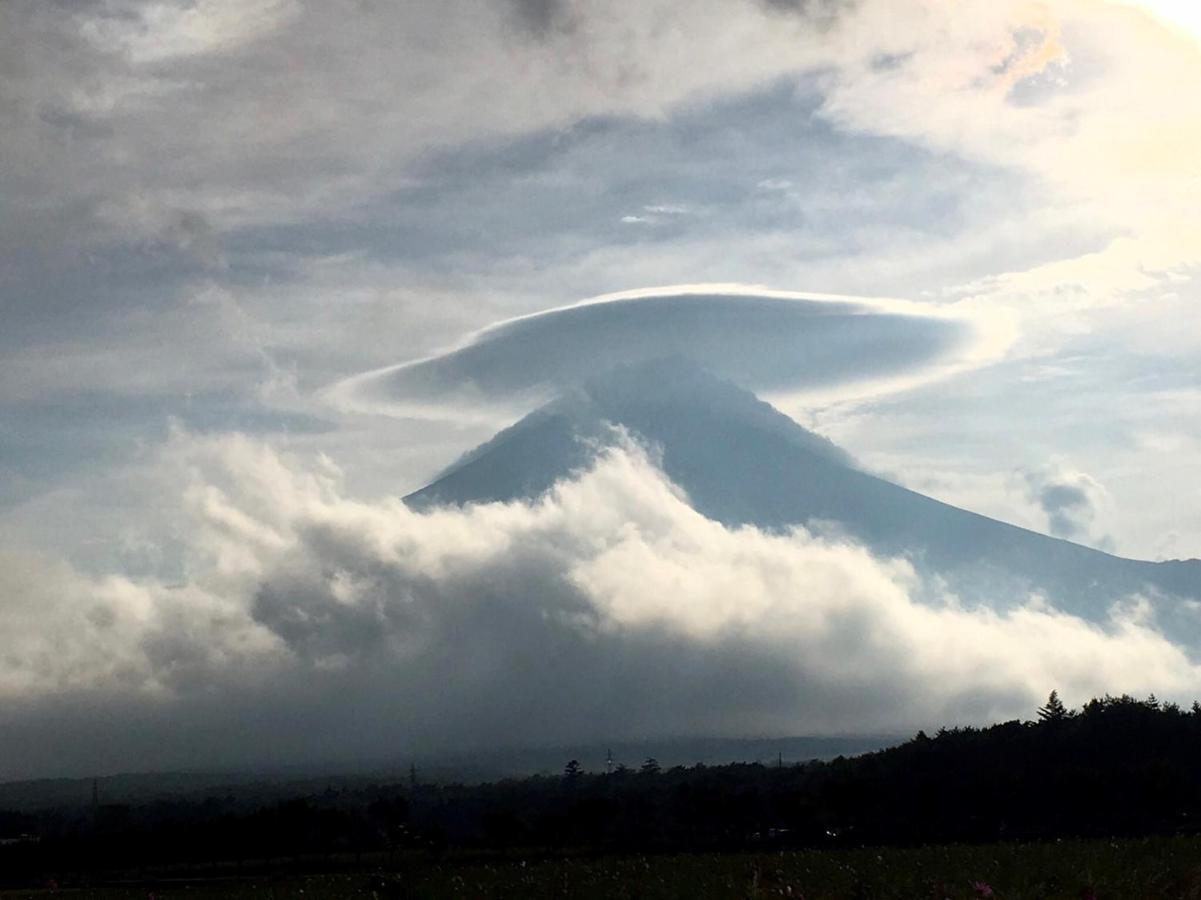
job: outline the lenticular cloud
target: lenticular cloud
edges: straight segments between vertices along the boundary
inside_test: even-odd
[[[972,323],[944,312],[899,302],[714,286],[641,291],[603,298],[501,322],[469,337],[461,346],[437,355],[357,376],[333,389],[343,403],[420,415],[451,416],[470,408],[519,408],[544,399],[557,389],[616,366],[678,355],[753,391],[776,394],[911,375],[977,351]]]
[[[625,440],[603,455],[592,469],[558,485],[541,500],[414,512],[397,500],[366,503],[344,497],[336,470],[322,460],[305,463],[244,439],[180,438],[170,461],[187,479],[179,511],[200,535],[183,583],[85,577],[67,568],[3,566],[5,652],[0,658],[0,751],[12,766],[118,766],[132,755],[150,765],[369,757],[443,747],[462,748],[677,734],[799,734],[894,730],[1027,714],[1052,686],[1073,701],[1108,691],[1143,691],[1184,700],[1201,692],[1201,670],[1142,617],[1137,597],[1115,609],[1102,628],[1034,600],[1004,613],[963,607],[947,595],[934,602],[907,562],[877,558],[852,543],[799,530],[781,534],[722,526],[696,513],[643,449]]]

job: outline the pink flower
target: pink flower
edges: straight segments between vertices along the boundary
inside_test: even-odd
[[[991,898],[995,896],[994,891],[990,885],[983,881],[974,881],[971,886],[974,893],[977,897]]]

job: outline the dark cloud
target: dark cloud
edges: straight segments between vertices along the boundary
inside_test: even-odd
[[[526,29],[539,37],[553,31],[569,30],[573,19],[572,14],[565,0],[508,0],[518,22]]]
[[[1050,533],[1061,538],[1106,545],[1112,542],[1105,536],[1092,533],[1107,497],[1107,493],[1102,485],[1086,473],[1072,470],[1053,464],[1039,469],[1025,470],[1021,473],[1028,497],[1046,516]]]
[[[762,5],[771,10],[802,16],[826,27],[834,25],[840,17],[858,6],[858,0],[758,0]]]
[[[1058,535],[1069,537],[1083,533],[1081,518],[1092,519],[1092,501],[1088,493],[1083,487],[1073,484],[1049,484],[1043,486],[1038,493],[1037,498],[1042,508],[1048,515],[1052,532]]]
[[[175,209],[168,212],[163,230],[165,238],[181,250],[191,255],[207,267],[220,267],[223,263],[218,235],[207,217],[195,210]]]

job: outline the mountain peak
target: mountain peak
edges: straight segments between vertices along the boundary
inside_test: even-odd
[[[639,362],[618,364],[607,371],[584,380],[577,390],[606,403],[621,404],[635,402],[677,400],[700,393],[724,398],[733,403],[760,402],[754,394],[714,374],[709,370],[688,358],[679,356],[667,356]]]
[[[564,393],[461,457],[438,475],[432,484],[404,498],[412,507],[511,500],[536,496],[553,486],[554,482],[587,465],[599,448],[613,442],[612,426],[620,425],[648,444],[665,447],[686,444],[715,451],[731,440],[739,442],[754,434],[760,442],[788,445],[793,451],[839,466],[854,467],[853,458],[830,441],[807,430],[750,392],[681,357],[670,357],[621,365],[568,388]]]
[[[920,572],[935,575],[964,601],[1000,606],[1024,604],[1036,592],[1062,609],[1102,621],[1112,603],[1138,594],[1201,598],[1201,562],[1159,563],[1123,559],[956,508],[865,472],[840,447],[802,427],[751,393],[682,358],[666,358],[620,366],[568,388],[563,394],[459,459],[428,486],[404,498],[414,508],[535,498],[560,480],[588,467],[600,449],[615,442],[615,424],[656,450],[665,475],[684,490],[696,511],[728,526],[752,525],[769,530],[836,528],[838,533],[882,556],[908,558]],[[1157,615],[1174,629],[1194,628],[1184,604],[1159,604]]]
[[[733,431],[749,428],[774,435],[837,464],[855,467],[852,457],[829,440],[806,429],[751,392],[720,377],[693,361],[676,356],[617,366],[605,373],[591,378],[558,401],[568,407],[573,401],[585,400],[589,413],[609,423],[632,427],[650,414],[670,420],[702,416]]]

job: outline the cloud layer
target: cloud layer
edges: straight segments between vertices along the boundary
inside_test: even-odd
[[[684,357],[740,385],[770,395],[797,394],[833,386],[875,384],[946,369],[980,351],[979,335],[970,321],[915,304],[783,292],[733,286],[700,286],[639,291],[602,298],[498,323],[468,338],[461,346],[440,355],[371,372],[338,385],[332,395],[353,406],[384,407],[401,414],[460,415],[472,407],[526,407],[570,385],[614,367],[667,357]],[[1005,334],[990,334],[992,346],[1005,343]]]
[[[346,498],[330,461],[289,458],[251,440],[179,436],[162,463],[164,475],[182,483],[180,506],[196,537],[181,580],[86,577],[64,566],[7,558],[0,572],[9,602],[0,613],[7,644],[0,658],[0,752],[11,776],[23,772],[375,758],[467,748],[679,734],[785,734],[891,730],[1025,714],[1054,686],[1073,702],[1103,691],[1150,692],[1184,700],[1201,691],[1201,669],[1143,619],[1137,599],[1115,610],[1102,628],[1033,600],[1005,613],[963,608],[950,596],[925,604],[913,569],[832,537],[726,528],[697,514],[641,448],[625,442],[541,501],[413,512],[396,500],[366,503]]]

